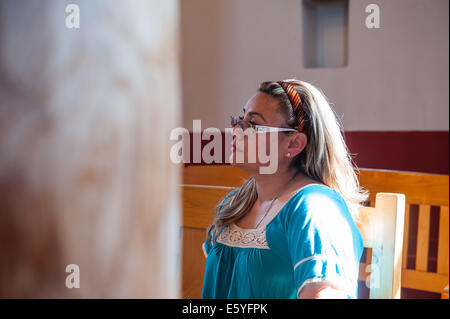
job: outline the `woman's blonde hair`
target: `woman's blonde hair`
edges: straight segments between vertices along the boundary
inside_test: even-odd
[[[354,219],[358,219],[358,208],[368,199],[368,192],[361,188],[355,171],[356,167],[353,162],[343,137],[343,130],[342,125],[323,93],[318,88],[306,82],[292,79],[283,81],[292,84],[297,91],[302,101],[301,106],[306,115],[304,126],[304,132],[308,138],[307,144],[303,151],[292,160],[291,165],[295,167],[305,175],[328,186],[338,192],[344,199]],[[214,208],[215,218],[207,230],[207,238],[215,241],[221,228],[238,220],[250,211],[258,196],[255,179],[251,177],[239,188],[230,192],[223,201]],[[298,130],[298,124],[289,98],[285,91],[278,82],[262,82],[258,91],[268,94],[279,101],[279,111],[285,115],[287,125]]]

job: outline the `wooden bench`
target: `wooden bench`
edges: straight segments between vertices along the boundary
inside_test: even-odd
[[[449,237],[448,202],[448,176],[392,171],[361,169],[359,173],[361,185],[370,191],[370,195],[368,205],[374,206],[375,200],[375,194],[384,192],[405,194],[406,199],[404,219],[405,223],[404,230],[401,278],[401,287],[441,293],[449,281],[448,252]],[[183,215],[182,294],[183,298],[200,298],[203,280],[205,259],[202,252],[201,245],[206,237],[205,229],[213,220],[212,209],[230,190],[241,185],[248,175],[241,170],[231,166],[190,166],[183,169],[182,197]],[[366,261],[360,265],[360,280],[365,282],[370,274],[371,250],[368,250]],[[436,225],[432,225],[430,216],[435,215],[438,210],[438,235],[430,238],[430,229],[436,229]],[[437,245],[437,255],[430,254],[430,248]],[[430,262],[438,265],[434,271],[429,270]],[[415,222],[413,216],[417,219],[417,230],[414,229]]]

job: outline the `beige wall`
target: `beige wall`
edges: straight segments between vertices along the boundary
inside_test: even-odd
[[[323,89],[342,119],[345,130],[448,130],[449,101],[448,58],[449,53],[448,30],[448,0],[349,0],[349,47],[348,66],[339,68],[305,69],[302,63],[302,42],[302,11],[301,0],[272,1],[268,0],[181,0],[182,71],[183,87],[183,125],[192,130],[192,119],[202,119],[202,127],[213,126],[221,128],[228,124],[230,114],[238,113],[261,81],[295,77],[312,83]],[[381,29],[367,29],[365,25],[365,6],[370,3],[376,3],[380,6]]]

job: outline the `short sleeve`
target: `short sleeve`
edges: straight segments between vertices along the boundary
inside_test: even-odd
[[[286,225],[286,230],[289,254],[291,258],[294,272],[294,279],[298,298],[301,291],[306,285],[316,282],[326,282],[338,287],[347,293],[348,298],[357,298],[357,284],[359,268],[359,262],[362,252],[362,238],[343,199],[339,199],[339,195],[330,190],[325,192],[312,192],[307,194],[293,204],[290,211]]]
[[[209,235],[210,240],[205,240],[202,244],[202,248],[205,258],[207,258],[212,247],[211,240],[214,233],[214,230],[210,236]],[[220,214],[220,211],[223,206],[235,192],[236,192],[240,189],[235,189],[231,191],[230,191],[220,203],[218,207],[218,210]]]
[[[202,248],[205,258],[207,258],[208,255],[211,248],[211,242],[206,240],[205,241],[204,243],[203,241]]]

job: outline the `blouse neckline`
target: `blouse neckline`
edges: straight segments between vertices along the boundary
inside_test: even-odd
[[[236,228],[245,233],[254,232],[258,232],[262,230],[265,230],[288,205],[296,196],[306,188],[310,186],[316,185],[323,186],[329,188],[328,186],[322,184],[316,183],[310,183],[300,188],[283,206],[273,217],[269,222],[257,228],[242,228],[237,225],[234,222],[230,225],[235,228]]]

